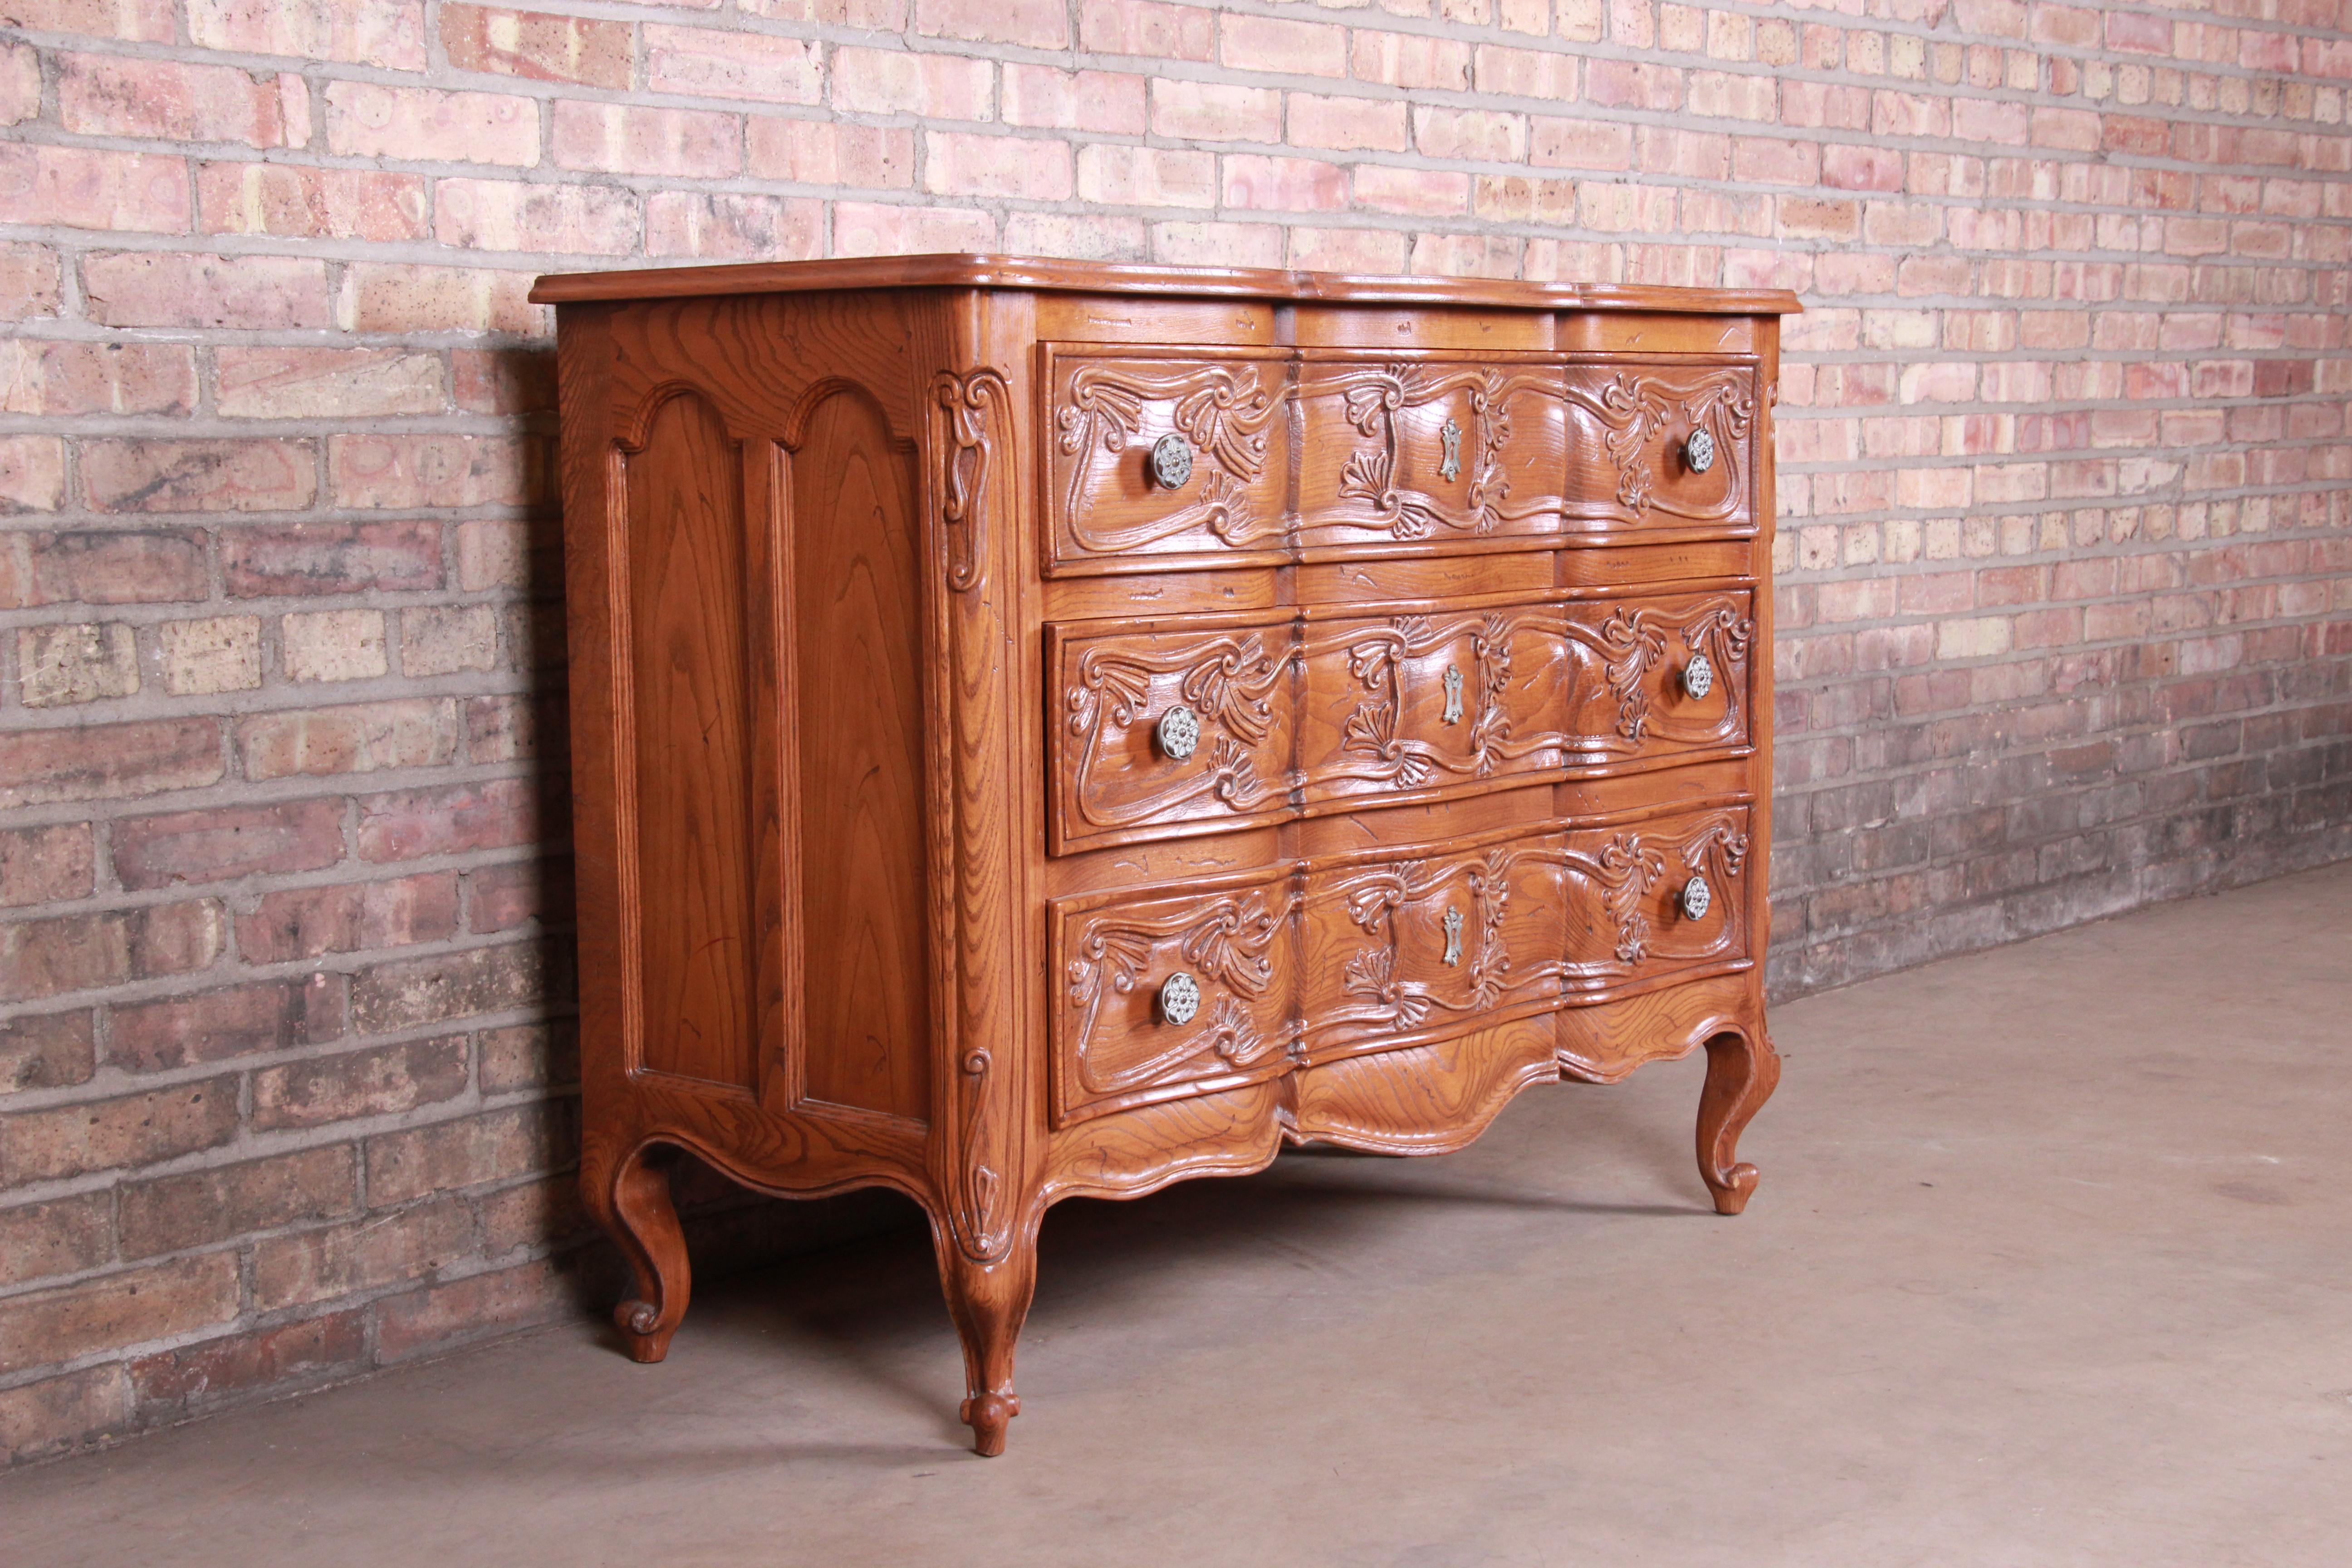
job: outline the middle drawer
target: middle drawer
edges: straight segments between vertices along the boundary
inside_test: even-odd
[[[1737,751],[1748,745],[1753,589],[1740,587],[1477,605],[1423,603],[1370,606],[1310,620],[1293,611],[1048,626],[1047,662],[1059,701],[1051,754],[1049,847],[1054,853],[1249,826],[1334,811],[1423,802],[1561,775],[1652,766]]]

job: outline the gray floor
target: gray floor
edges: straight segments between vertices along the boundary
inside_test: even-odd
[[[21,1564],[1289,1564],[2123,1565],[2340,1564],[2352,1560],[2352,1246],[2331,1188],[2352,1145],[2352,863],[1944,963],[1786,1006],[1774,1021],[1789,1072],[1748,1142],[1765,1181],[1744,1219],[1711,1215],[1687,1152],[1698,1063],[1654,1068],[1625,1086],[1531,1093],[1468,1152],[1429,1162],[1292,1155],[1262,1178],[1194,1184],[1135,1205],[1071,1204],[1053,1215],[1008,1457],[974,1459],[952,1418],[961,1370],[919,1240],[873,1241],[698,1302],[666,1366],[635,1368],[585,1330],[565,1330],[0,1479],[0,1558]]]

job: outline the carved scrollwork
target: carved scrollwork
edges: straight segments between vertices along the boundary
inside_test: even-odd
[[[1078,1013],[1074,1051],[1081,1084],[1090,1095],[1113,1094],[1151,1083],[1207,1054],[1238,1069],[1255,1066],[1287,1041],[1265,1036],[1249,1005],[1265,998],[1276,976],[1272,950],[1295,906],[1289,900],[1276,907],[1262,891],[1252,891],[1156,920],[1114,911],[1090,921],[1081,929],[1064,976],[1067,1001]],[[1207,1008],[1197,1027],[1172,1031],[1168,1045],[1136,1060],[1106,1067],[1091,1047],[1105,994],[1130,994],[1151,966],[1156,953],[1171,942],[1189,972],[1223,992]]]
[[[1268,430],[1282,405],[1277,391],[1265,387],[1255,364],[1222,363],[1153,371],[1129,362],[1088,362],[1069,375],[1054,415],[1056,447],[1068,461],[1066,502],[1067,525],[1084,549],[1102,553],[1130,550],[1200,527],[1228,545],[1241,546],[1283,532],[1281,517],[1255,517],[1247,489],[1265,472]],[[1096,454],[1123,454],[1143,426],[1147,405],[1168,403],[1172,427],[1202,459],[1191,465],[1188,503],[1119,526],[1106,525],[1086,503],[1096,468]]]
[[[1755,626],[1738,601],[1719,597],[1689,611],[1643,606],[1615,608],[1597,629],[1572,620],[1568,624],[1569,639],[1592,648],[1601,660],[1602,679],[1616,705],[1615,731],[1625,752],[1637,751],[1652,735],[1654,676],[1673,644],[1680,642],[1686,657],[1707,656],[1725,678],[1714,688],[1722,693],[1723,710],[1703,735],[1667,730],[1670,738],[1679,741],[1729,739],[1738,733],[1742,721],[1745,669]]]
[[[1353,952],[1342,968],[1341,989],[1362,1001],[1354,1018],[1339,1022],[1368,1022],[1396,1035],[1420,1028],[1439,1010],[1460,1015],[1489,1010],[1510,990],[1525,986],[1556,969],[1542,963],[1515,981],[1503,928],[1510,902],[1509,878],[1525,851],[1503,846],[1475,860],[1429,864],[1414,860],[1375,868],[1349,878],[1336,889],[1352,923],[1377,940]],[[1408,921],[1417,947],[1429,947],[1441,969],[1458,968],[1469,945],[1466,984],[1408,975],[1402,953]],[[1437,907],[1433,897],[1456,882],[1466,883],[1477,932],[1475,946],[1463,942],[1465,917],[1453,900]]]
[[[1739,876],[1748,850],[1748,839],[1733,816],[1717,813],[1676,834],[1631,832],[1613,835],[1595,852],[1562,851],[1560,861],[1596,888],[1615,935],[1614,960],[1623,969],[1634,969],[1657,955],[1658,932],[1648,914],[1657,889],[1681,887],[1688,876],[1704,874],[1727,889]],[[1731,938],[1728,925],[1717,928],[1710,942],[1718,948]],[[1677,952],[1678,961],[1696,955]]]
[[[1511,374],[1492,367],[1470,368],[1400,363],[1351,369],[1336,381],[1348,423],[1371,445],[1358,447],[1342,465],[1337,493],[1343,499],[1362,501],[1374,515],[1371,524],[1402,542],[1427,539],[1442,528],[1482,536],[1547,508],[1541,505],[1516,512],[1504,506],[1511,488],[1500,458],[1512,432],[1507,400],[1524,390],[1550,391],[1551,384],[1542,378]],[[1465,396],[1475,437],[1468,482],[1459,501],[1398,485],[1401,438],[1396,416],[1400,410],[1433,404],[1459,394]],[[1439,432],[1442,448],[1435,468],[1450,485],[1461,474],[1461,426],[1450,416]]]
[[[1193,643],[1166,654],[1143,652],[1128,646],[1097,644],[1082,654],[1064,699],[1068,731],[1080,739],[1073,777],[1077,809],[1089,825],[1114,829],[1160,816],[1206,794],[1238,812],[1249,812],[1268,799],[1277,783],[1259,776],[1255,749],[1265,743],[1276,724],[1277,694],[1292,667],[1292,658],[1268,651],[1262,633],[1253,632]],[[1126,730],[1149,720],[1153,677],[1181,670],[1180,695],[1203,725],[1220,731],[1206,747],[1206,765],[1172,773],[1165,785],[1118,805],[1103,801],[1094,775],[1109,726]]]
[[[1343,633],[1346,668],[1365,694],[1341,725],[1339,768],[1324,771],[1320,776],[1365,780],[1407,790],[1424,787],[1443,773],[1463,777],[1487,777],[1507,763],[1564,746],[1567,737],[1556,732],[1514,739],[1507,700],[1512,671],[1512,639],[1543,617],[1492,612],[1439,622],[1424,616],[1394,616],[1383,626],[1357,626]],[[1475,667],[1476,704],[1465,746],[1455,748],[1403,732],[1410,661],[1466,639]],[[1440,674],[1440,727],[1453,724],[1457,689]],[[1307,653],[1310,659],[1326,653],[1328,645],[1318,645]]]
[[[1622,371],[1596,392],[1571,383],[1567,394],[1570,402],[1598,416],[1604,427],[1603,446],[1618,476],[1616,500],[1639,519],[1655,504],[1684,516],[1715,518],[1730,510],[1742,492],[1741,455],[1755,415],[1755,401],[1744,373],[1713,376],[1695,387],[1672,385],[1660,378]],[[1706,431],[1720,456],[1726,477],[1725,500],[1699,513],[1656,502],[1655,481],[1664,458],[1652,459],[1652,448],[1667,426],[1678,422],[1689,429]]]
[[[986,488],[1000,439],[997,416],[1003,416],[1003,427],[1009,430],[1010,388],[999,372],[983,368],[960,374],[944,372],[934,377],[933,403],[945,416],[942,434],[940,515],[952,530],[947,576],[950,589],[966,593],[978,585],[984,574],[986,542]]]

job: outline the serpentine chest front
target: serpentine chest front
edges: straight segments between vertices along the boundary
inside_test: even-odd
[[[1287,1140],[1417,1154],[1461,1147],[1530,1083],[1619,1079],[1643,1061],[1707,1048],[1698,1164],[1718,1210],[1738,1213],[1757,1181],[1733,1146],[1777,1079],[1760,993],[1769,820],[1771,409],[1782,295],[1222,271],[939,257],[549,278],[534,297],[559,302],[583,988],[584,1194],[639,1280],[616,1315],[633,1355],[659,1361],[687,1305],[688,1267],[663,1161],[683,1148],[761,1192],[799,1196],[887,1184],[924,1205],[969,1371],[963,1412],[982,1454],[1002,1450],[1042,1213],[1061,1196],[1135,1196],[1183,1176],[1262,1169]]]

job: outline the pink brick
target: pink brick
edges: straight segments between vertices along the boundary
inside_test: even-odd
[[[106,725],[80,725],[67,729],[24,730],[0,734],[0,809],[68,801],[128,798],[216,784],[223,776],[219,722],[206,717]]]
[[[225,589],[232,597],[302,596],[427,590],[442,585],[443,528],[432,521],[362,523],[317,522],[259,525],[223,530],[219,540]]]
[[[844,256],[912,254],[929,251],[980,252],[992,248],[996,237],[994,223],[987,214],[961,208],[937,208],[840,201],[834,204],[834,253]]]
[[[58,78],[59,123],[68,131],[83,134],[187,142],[239,142],[256,147],[299,146],[310,139],[310,97],[302,78],[284,74],[258,83],[247,72],[234,68],[71,53],[59,58]]]
[[[1686,111],[1698,116],[1769,122],[1779,119],[1776,83],[1768,76],[1710,71],[1695,71],[1688,77]]]
[[[1287,264],[1299,268],[1354,273],[1384,274],[1403,271],[1410,256],[1405,236],[1388,230],[1351,229],[1325,229],[1299,227],[1292,229]]]
[[[409,699],[366,704],[254,714],[236,721],[234,742],[244,778],[256,782],[297,775],[324,775],[447,764],[456,757],[459,726],[454,704],[446,700]]]
[[[278,330],[326,327],[330,321],[324,263],[293,257],[221,257],[141,252],[91,256],[84,264],[84,286],[92,319],[107,325]]]
[[[817,200],[751,195],[662,192],[648,197],[646,212],[646,255],[656,257],[692,257],[720,260],[781,260],[811,258],[824,254],[824,205]]]
[[[572,169],[691,178],[718,178],[740,173],[742,163],[741,124],[738,117],[716,112],[563,100],[554,105],[552,154],[557,166]]]
[[[91,826],[86,822],[0,831],[0,906],[16,907],[87,896],[95,887],[95,851]],[[0,1092],[5,1092],[10,1083],[5,1068],[0,1068]],[[0,1045],[0,1063],[6,1059],[6,1047]]]
[[[152,43],[171,43],[176,35],[172,0],[11,0],[0,13],[8,26],[43,32],[74,33]]]
[[[915,32],[923,36],[1018,45],[1043,49],[1066,49],[1071,45],[1067,6],[1059,0],[914,0]]]
[[[1895,150],[1866,145],[1838,143],[1822,148],[1822,184],[1836,189],[1892,192],[1903,189],[1904,156]]]
[[[1076,187],[1079,199],[1091,203],[1206,208],[1218,205],[1220,191],[1216,156],[1207,153],[1106,143],[1081,147],[1077,157]]]
[[[462,507],[529,504],[541,495],[544,457],[536,440],[447,434],[332,436],[329,438],[328,468],[337,505],[359,508]]]
[[[807,104],[821,101],[821,55],[815,41],[755,33],[649,25],[644,29],[647,86],[651,90],[686,95]]]
[[[2172,52],[2173,26],[2168,18],[2125,11],[2110,11],[2105,16],[2105,43],[2110,49],[2169,56]]]
[[[1612,171],[1630,170],[1633,163],[1634,140],[1633,128],[1625,124],[1546,117],[1532,121],[1529,162],[1541,166]]]
[[[1480,44],[1475,57],[1475,81],[1478,92],[1542,100],[1549,103],[1567,103],[1577,98],[1577,57],[1570,54]]]
[[[419,88],[399,88],[339,80],[326,89],[329,150],[339,154],[530,166],[540,160],[539,109],[534,99],[487,92],[446,92]]]
[[[234,879],[261,873],[310,871],[331,866],[343,858],[343,804],[338,799],[318,799],[262,805],[239,805],[134,818],[116,823],[111,831],[111,860],[122,887],[145,889]]]
[[[458,924],[457,878],[448,872],[424,874],[388,881],[300,889],[268,894],[234,921],[239,952],[247,963],[257,964],[303,961],[330,952],[358,952],[444,940],[457,931]]]
[[[1587,65],[1584,94],[1589,101],[1603,107],[1674,110],[1682,108],[1684,86],[1682,72],[1670,67],[1591,58]]]
[[[2101,144],[2100,117],[2093,111],[2044,107],[2032,110],[2031,117],[2031,140],[2034,146],[2082,152],[2096,151]]]
[[[439,10],[438,33],[451,65],[457,69],[622,89],[632,87],[634,43],[628,23],[450,3]]]
[[[1392,100],[1328,97],[1295,92],[1288,96],[1288,141],[1297,145],[1349,151],[1370,150],[1402,151],[1410,145],[1407,105]]]
[[[201,47],[232,52],[285,56],[299,60],[327,59],[357,62],[392,70],[421,70],[426,67],[423,0],[370,0],[364,5],[339,4],[330,0],[187,0],[190,39]]]
[[[224,416],[261,418],[355,417],[441,413],[448,406],[442,362],[436,354],[386,349],[252,348],[226,345],[215,351],[216,408]]]
[[[57,253],[42,247],[17,244],[0,244],[0,320],[29,320],[57,315],[62,303],[62,273]]]
[[[1354,33],[1351,52],[1351,74],[1360,80],[1405,88],[1465,91],[1472,85],[1473,54],[1469,44],[1449,39],[1359,29]]]
[[[1451,160],[1519,163],[1528,157],[1529,126],[1526,117],[1504,112],[1416,106],[1412,112],[1414,145],[1426,156]]]
[[[533,843],[547,824],[539,784],[529,779],[507,779],[480,784],[370,796],[361,800],[358,841],[361,858],[376,863]]]
[[[1349,199],[1349,174],[1345,165],[1311,160],[1234,154],[1223,159],[1223,205],[1231,207],[1298,211],[1336,210],[1347,206]]]
[[[1140,136],[1147,125],[1147,79],[1140,75],[1088,70],[1070,71],[1053,67],[1008,63],[1002,67],[1003,119],[1009,124]]]
[[[437,182],[435,205],[435,237],[444,245],[465,248],[599,255],[626,255],[637,250],[645,225],[636,193],[615,187],[570,183],[533,183],[451,178]]]
[[[932,131],[927,137],[924,188],[931,194],[1055,201],[1067,200],[1073,190],[1073,164],[1070,145],[1059,139],[1044,139]]]
[[[1359,205],[1374,210],[1422,216],[1444,216],[1464,213],[1469,205],[1471,179],[1468,175],[1447,172],[1408,169],[1366,163],[1356,165],[1353,177],[1354,196]]]
[[[0,221],[97,229],[177,233],[186,231],[193,217],[186,165],[180,158],[81,148],[20,144],[0,145]]]
[[[1734,139],[1732,163],[1734,179],[1751,182],[1811,185],[1819,180],[1821,148],[1818,143],[1740,136]]]
[[[193,351],[172,345],[51,342],[26,339],[0,339],[0,412],[55,416],[98,414],[188,415],[196,405]]]
[[[1282,95],[1273,90],[1157,78],[1150,84],[1151,129],[1155,134],[1183,140],[1276,142],[1282,142]],[[1403,106],[1394,105],[1401,132]]]
[[[252,162],[202,163],[196,170],[197,205],[205,232],[362,239],[381,242],[421,239],[425,233],[425,180],[417,175],[362,170],[327,169]]]
[[[992,119],[992,70],[988,61],[950,55],[844,47],[835,54],[832,101],[835,109],[856,113],[918,113],[942,120],[982,121]]]
[[[876,127],[817,121],[759,118],[749,125],[749,172],[754,178],[788,180],[805,184],[873,188],[910,188],[914,161],[914,132],[902,127]]]
[[[1213,58],[1217,13],[1203,6],[1161,4],[1155,0],[1080,0],[1080,47],[1092,52],[1139,55],[1178,60],[1206,61]]]
[[[1289,21],[1227,11],[1221,15],[1219,60],[1229,68],[1288,75],[1342,77],[1349,75],[1349,37],[1345,28],[1323,24]]]
[[[174,440],[141,438],[96,440],[85,444],[81,481],[89,505],[94,510],[113,512],[255,511],[299,510],[310,506],[316,497],[315,449],[308,440]]]

